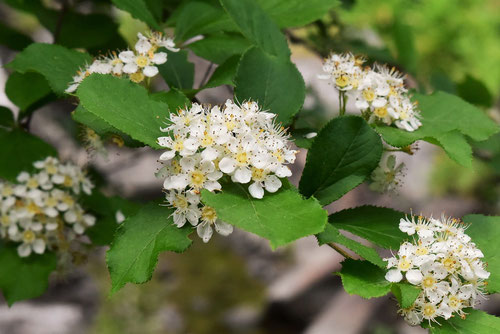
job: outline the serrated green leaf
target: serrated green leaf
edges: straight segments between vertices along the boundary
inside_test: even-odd
[[[373,169],[377,167],[382,153],[382,145],[379,135],[360,117],[354,115],[336,118],[328,123],[318,134],[308,152],[306,163],[299,187],[301,193],[306,196],[315,196],[322,205],[329,204],[360,184],[370,175]]]
[[[221,220],[252,233],[256,234],[269,240],[273,249],[303,237],[321,232],[324,228],[327,220],[327,214],[314,198],[304,199],[292,186],[285,184],[277,193],[266,193],[263,199],[255,199],[246,190],[248,185],[231,183],[223,185],[223,191],[216,194],[203,190],[202,199],[205,204],[215,208],[218,216]]]
[[[489,314],[483,311],[469,308],[464,310],[467,315],[465,319],[456,316],[446,321],[440,321],[440,325],[433,324],[433,325],[430,329],[431,334],[490,334],[498,332],[500,325],[500,318]]]
[[[376,130],[381,134],[386,142],[392,146],[401,147],[409,145],[418,140],[426,140],[429,138],[434,138],[439,141],[439,137],[447,135],[450,131],[458,130],[461,134],[469,137],[477,141],[485,140],[492,135],[498,132],[499,128],[484,112],[454,95],[442,92],[437,92],[431,95],[415,94],[414,99],[419,102],[419,108],[421,111],[423,125],[417,130],[413,132],[404,131],[393,127],[381,126],[376,126]],[[450,156],[456,160],[458,156],[463,156],[467,155],[470,148],[464,145],[464,151],[460,153],[457,152],[458,146],[452,147],[445,146],[445,151],[454,152]]]
[[[11,110],[5,107],[1,106],[0,107],[0,127],[5,127],[10,128],[14,126],[15,124],[14,115]]]
[[[160,74],[164,79],[170,87],[174,87],[180,89],[189,89],[193,88],[194,76],[194,64],[188,61],[188,52],[185,50],[181,50],[178,52],[172,52],[168,50],[162,50],[168,54],[168,61],[163,64],[158,66]]]
[[[168,105],[150,98],[145,88],[125,79],[118,78],[108,75],[92,74],[79,85],[77,92],[80,102],[85,109],[108,123],[115,128],[129,135],[134,139],[142,142],[154,148],[161,148],[157,143],[157,138],[163,135],[159,128],[165,126],[164,123],[168,114]]]
[[[206,59],[217,64],[221,64],[229,58],[235,55],[242,55],[251,45],[249,41],[240,34],[216,33],[218,34],[209,35],[202,39],[189,44],[188,47],[198,56]]]
[[[179,11],[176,21],[176,39],[181,40],[186,40],[197,35],[215,33],[223,31],[235,31],[239,30],[236,26],[218,3],[214,2],[191,1],[185,4]]]
[[[150,95],[151,98],[157,101],[166,103],[171,111],[176,111],[180,108],[190,107],[191,101],[179,90],[174,87],[167,92],[157,92]]]
[[[48,156],[52,156],[57,157],[57,153],[55,149],[41,139],[19,129],[15,129],[10,131],[0,128],[0,177],[12,182],[16,182],[17,175],[22,171],[26,171],[30,172],[34,169],[33,162],[44,159]]]
[[[407,308],[411,306],[415,301],[422,291],[421,289],[413,285],[408,283],[403,282],[401,283],[393,283],[391,286],[391,290],[395,297],[396,297],[401,308]]]
[[[470,224],[465,233],[470,236],[477,246],[484,253],[484,261],[488,264],[487,269],[491,274],[486,288],[489,293],[496,293],[500,292],[500,244],[498,241],[500,234],[500,216],[487,216],[476,214],[464,216],[463,219],[464,222]]]
[[[240,56],[238,55],[234,55],[226,60],[225,62],[218,66],[208,81],[203,88],[210,88],[219,86],[223,85],[227,85],[234,86],[234,79],[239,64]]]
[[[342,268],[339,274],[341,278],[344,289],[350,294],[355,294],[367,299],[386,295],[391,289],[391,283],[385,279],[385,270],[367,261],[362,261],[347,259],[342,262]]]
[[[286,59],[290,57],[290,51],[285,36],[280,32],[279,28],[262,8],[254,0],[220,0],[223,7],[238,27],[241,32],[247,39],[270,55]]]
[[[187,236],[194,230],[188,226],[181,228],[175,227],[171,216],[172,210],[155,203],[151,203],[142,207],[137,214],[126,219],[120,226],[116,233],[113,243],[107,253],[106,259],[110,274],[112,283],[111,293],[116,292],[127,283],[143,283],[150,280],[158,259],[158,255],[162,252],[167,251],[182,252],[190,246],[191,241]]]
[[[78,70],[87,63],[91,61],[91,57],[88,54],[68,49],[59,45],[39,43],[33,43],[17,55],[14,60],[5,66],[19,72],[23,73],[31,71],[36,72],[44,76],[55,93],[62,95]]]
[[[31,106],[36,106],[51,93],[51,89],[46,79],[40,74],[33,72],[20,73],[18,72],[13,72],[8,79],[5,86],[5,92],[10,101],[20,108],[21,112],[29,110]],[[29,90],[25,88],[29,86]]]
[[[258,102],[262,108],[278,115],[277,121],[287,125],[292,118],[301,108],[305,97],[305,84],[302,76],[294,64],[287,59],[281,59],[267,54],[258,48],[252,48],[245,52],[240,61],[235,80],[235,96],[240,102],[251,99]]]
[[[161,27],[158,23],[155,17],[151,11],[148,6],[147,1],[143,0],[112,0],[113,4],[120,9],[125,11],[131,14],[135,18],[142,21],[147,24],[151,27],[157,30],[161,30]]]
[[[369,206],[361,206],[354,208],[348,209],[337,212],[329,216],[329,223],[340,230],[344,230],[359,236],[380,246],[386,248],[397,250],[402,242],[408,238],[408,235],[399,230],[399,225],[400,219],[404,217],[404,213],[388,208]]]
[[[327,224],[324,231],[316,236],[320,245],[331,243],[339,244],[344,246],[356,253],[368,261],[380,267],[384,268],[386,264],[380,257],[374,249],[370,247],[364,245],[345,236],[341,234],[339,230],[331,224]]]
[[[91,196],[85,196],[82,198],[83,206],[96,216],[97,220],[96,224],[88,229],[85,232],[95,245],[109,245],[113,240],[115,232],[120,225],[116,220],[116,215],[117,211],[121,211],[126,218],[133,216],[140,210],[140,204],[125,199],[117,196],[111,197],[106,196],[97,190],[94,189]]]
[[[57,259],[54,253],[46,253],[42,255],[34,254],[26,258],[20,258],[15,247],[0,244],[0,289],[9,306],[11,306],[17,301],[38,297],[46,291],[48,286],[48,281],[50,273],[56,269],[57,263]]]
[[[440,146],[446,152],[449,157],[455,161],[463,166],[468,168],[472,166],[472,149],[470,145],[466,139],[458,130],[454,130],[443,134],[437,135],[433,138],[426,138],[425,140],[433,144]]]
[[[335,0],[311,0],[307,1],[299,0],[257,0],[256,2],[261,6],[264,11],[270,15],[274,22],[276,22],[281,28],[290,27],[296,27],[305,25],[321,18],[332,8],[339,5],[339,2]]]
[[[32,39],[28,36],[9,27],[0,22],[0,44],[7,47],[12,50],[20,51],[26,47],[31,43],[32,43]]]

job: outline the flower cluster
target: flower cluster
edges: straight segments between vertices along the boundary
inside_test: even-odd
[[[404,76],[393,68],[377,65],[372,68],[367,67],[363,68],[364,59],[348,53],[339,55],[334,53],[324,61],[323,70],[326,74],[320,75],[319,79],[329,79],[339,92],[340,99],[344,106],[348,97],[355,98],[355,105],[371,123],[383,123],[389,125],[395,124],[398,128],[411,132],[421,127],[420,114],[415,104],[411,101],[408,92],[404,85]]]
[[[399,227],[401,231],[414,236],[414,242],[403,242],[396,256],[386,259],[389,270],[386,275],[386,279],[391,282],[400,282],[404,278],[411,284],[421,288],[422,292],[410,308],[399,310],[409,324],[416,325],[424,320],[437,322],[436,317],[448,319],[455,314],[465,318],[464,308],[473,307],[477,304],[477,297],[484,295],[483,288],[490,273],[485,270],[485,264],[482,260],[484,255],[476,246],[465,232],[466,226],[462,223],[454,219],[442,217],[441,220],[418,217],[401,219]]]
[[[80,168],[70,163],[61,163],[58,159],[48,156],[45,160],[34,162],[36,173],[21,172],[17,177],[17,184],[4,181],[0,181],[0,237],[8,241],[19,243],[18,252],[19,256],[26,257],[32,253],[43,254],[47,248],[54,250],[64,248],[79,235],[82,235],[87,228],[95,224],[95,217],[85,212],[83,208],[77,203],[77,197],[82,193],[91,194],[93,185]]]
[[[167,149],[159,158],[165,165],[158,174],[165,178],[164,185],[167,201],[175,210],[173,215],[175,224],[181,228],[187,221],[196,227],[200,237],[206,242],[211,238],[213,224],[218,233],[226,235],[232,232],[232,226],[217,219],[215,209],[200,204],[200,190],[205,189],[212,191],[221,190],[220,180],[224,175],[234,183],[249,184],[248,190],[253,198],[262,199],[266,191],[274,193],[282,186],[281,178],[292,176],[287,164],[294,163],[296,151],[289,148],[289,137],[284,128],[274,122],[275,114],[261,111],[257,103],[249,101],[239,106],[228,99],[223,107],[216,106],[212,107],[193,104],[191,108],[172,113],[169,120],[170,124],[161,131],[168,132],[168,136],[158,138],[159,145]]]
[[[172,38],[168,38],[159,32],[151,32],[148,36],[138,33],[138,40],[133,50],[127,50],[117,53],[113,51],[109,55],[96,58],[92,63],[79,70],[76,76],[73,77],[73,81],[66,90],[67,93],[75,92],[81,82],[92,73],[107,74],[111,74],[119,77],[126,76],[134,82],[138,83],[143,81],[147,77],[153,77],[159,73],[157,66],[163,64],[167,61],[167,53],[158,51],[159,48],[163,47],[173,52],[180,51],[175,46]]]

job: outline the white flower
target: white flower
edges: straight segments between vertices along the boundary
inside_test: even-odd
[[[166,198],[171,207],[175,209],[173,216],[174,224],[178,227],[183,227],[187,221],[193,226],[197,225],[201,216],[201,212],[198,206],[200,202],[200,196],[190,191],[186,192],[173,190],[175,191],[167,191]]]
[[[197,227],[197,234],[206,244],[211,238],[213,234],[212,224],[218,233],[223,236],[227,236],[233,232],[233,226],[227,223],[221,221],[217,219],[216,210],[208,206],[204,206],[201,210],[201,223]]]
[[[423,291],[411,307],[400,311],[411,325],[415,325],[424,320],[436,322],[437,317],[448,319],[455,314],[462,316],[466,314],[462,310],[467,307],[474,307],[478,296],[483,296],[484,280],[489,278],[490,273],[486,271],[484,263],[481,259],[483,254],[465,233],[465,226],[456,220],[444,217],[440,219],[417,217],[400,219],[399,229],[409,235],[414,235],[414,242],[403,242],[396,256],[386,259],[388,271],[385,278],[391,282],[399,282],[405,279],[411,284],[419,287]]]

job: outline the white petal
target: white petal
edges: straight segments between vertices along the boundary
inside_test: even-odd
[[[262,199],[264,195],[264,190],[260,183],[258,182],[254,182],[254,183],[250,185],[248,189],[252,197],[259,199]]]
[[[144,38],[140,38],[138,42],[135,44],[135,48],[139,53],[144,54],[148,52],[151,48],[152,46],[148,41],[148,40]]]
[[[73,211],[68,211],[64,213],[64,217],[65,221],[69,223],[73,223],[75,222],[77,218],[75,212]]]
[[[73,225],[73,229],[75,232],[75,233],[79,234],[83,234],[85,230],[84,226],[79,223],[77,223]]]
[[[218,233],[223,236],[227,236],[233,232],[233,226],[225,222],[219,221],[218,220],[215,224],[215,229],[217,232]]]
[[[213,161],[214,160],[218,157],[219,153],[216,149],[209,147],[208,146],[201,154],[201,156],[203,160]]]
[[[184,214],[176,212],[174,212],[173,217],[174,224],[179,228],[180,228],[184,226],[186,222],[186,217]]]
[[[386,273],[385,278],[387,280],[394,283],[399,282],[402,280],[403,276],[399,270],[395,269],[391,269]]]
[[[158,144],[163,147],[172,148],[173,144],[173,141],[171,137],[167,136],[161,136],[163,137],[158,137],[157,140]]]
[[[120,52],[119,57],[122,61],[126,63],[130,63],[134,62],[135,58],[135,55],[133,51],[127,50],[129,51],[124,51]]]
[[[182,174],[180,175],[174,175],[168,178],[164,181],[163,187],[166,189],[176,189],[181,190],[185,188],[188,184],[188,179],[186,175]]]
[[[203,185],[204,188],[210,191],[219,190],[221,190],[221,184],[216,181],[212,181],[208,180],[210,181],[206,181]]]
[[[251,170],[249,168],[243,167],[244,168],[239,168],[235,171],[234,176],[235,181],[241,183],[246,183],[250,182],[252,174]]]
[[[274,175],[268,175],[265,180],[264,183],[266,190],[272,193],[276,192],[282,185],[282,183],[279,178]]]
[[[194,151],[198,149],[198,140],[197,140],[193,138],[188,138],[190,139],[185,140],[183,144],[184,144],[184,147],[188,150]]]
[[[420,284],[423,278],[422,273],[418,270],[410,270],[405,274],[406,278],[411,284],[415,285]]]
[[[227,174],[229,174],[233,172],[235,170],[236,166],[236,162],[235,160],[230,158],[224,157],[219,163],[219,167],[221,171]]]
[[[30,245],[28,244],[21,244],[17,249],[18,255],[21,257],[27,257],[30,255],[32,250]]]
[[[32,247],[33,247],[33,251],[38,254],[43,254],[45,251],[46,246],[44,240],[40,239],[36,239],[33,244]]]
[[[158,74],[159,71],[157,67],[153,66],[145,66],[143,70],[143,74],[148,77],[152,77]]]
[[[163,52],[157,52],[153,57],[152,62],[159,65],[165,63],[167,60],[167,53]]]
[[[290,177],[292,174],[291,170],[286,166],[280,165],[275,172],[276,176],[280,177],[278,178]]]
[[[199,224],[197,228],[197,233],[200,238],[202,238],[203,242],[206,243],[211,239],[213,232],[212,227],[207,223],[201,223],[203,224]]]
[[[127,63],[123,68],[123,72],[129,74],[131,74],[137,72],[138,68],[138,66],[134,63]]]
[[[171,150],[172,151],[166,151],[160,155],[159,160],[163,161],[167,161],[170,160],[175,157],[175,151]]]

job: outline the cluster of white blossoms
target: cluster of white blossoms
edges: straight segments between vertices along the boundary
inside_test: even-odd
[[[223,107],[216,106],[212,107],[194,104],[190,108],[170,114],[169,125],[161,131],[168,132],[168,136],[158,138],[159,145],[167,149],[159,158],[165,165],[159,172],[160,177],[165,178],[164,185],[167,201],[175,210],[173,217],[176,225],[182,227],[187,221],[197,228],[198,235],[206,242],[212,237],[212,224],[220,235],[228,235],[233,231],[232,226],[219,220],[214,209],[200,203],[200,190],[205,189],[212,191],[221,190],[220,178],[225,177],[236,183],[249,184],[248,190],[253,198],[262,199],[266,191],[274,193],[282,186],[281,178],[289,177],[292,173],[287,166],[295,161],[296,151],[290,148],[289,136],[284,128],[274,122],[275,114],[261,111],[257,103],[249,101],[240,106],[228,99]]]
[[[414,236],[413,242],[403,242],[396,256],[386,259],[389,270],[385,277],[389,282],[400,282],[404,278],[411,284],[421,288],[422,292],[411,307],[399,311],[410,325],[416,325],[425,320],[437,322],[436,318],[441,317],[447,320],[455,314],[464,318],[466,314],[463,309],[469,307],[474,307],[477,303],[477,298],[484,295],[483,289],[490,274],[485,268],[486,266],[482,259],[484,255],[476,246],[465,232],[466,226],[462,223],[454,219],[443,217],[439,220],[412,216],[411,219],[401,219],[399,227],[401,231]]]
[[[326,74],[319,75],[320,79],[329,79],[340,94],[340,103],[345,105],[347,98],[355,98],[355,106],[370,123],[383,123],[389,125],[393,124],[399,128],[410,132],[416,130],[422,125],[419,119],[420,115],[415,103],[412,102],[404,83],[404,76],[393,68],[377,65],[372,68],[362,66],[365,61],[363,57],[357,57],[349,53],[344,54],[332,54],[324,61],[323,70]]]
[[[67,93],[75,92],[81,82],[92,73],[109,74],[120,77],[125,75],[134,82],[139,83],[143,81],[146,77],[153,77],[157,75],[159,71],[157,65],[164,64],[167,60],[167,53],[157,50],[162,47],[173,52],[180,51],[175,46],[173,39],[165,37],[161,32],[152,32],[146,36],[138,32],[138,40],[133,50],[127,50],[117,53],[113,51],[109,55],[96,58],[92,63],[79,70],[76,76],[73,77],[73,81],[66,90]]]
[[[381,160],[379,165],[372,173],[370,177],[372,182],[370,185],[370,189],[381,193],[396,191],[397,189],[402,183],[403,172],[405,168],[405,164],[401,162],[397,166],[395,155],[389,155],[385,161]]]
[[[87,228],[95,224],[95,217],[87,213],[77,202],[78,197],[82,192],[90,195],[94,186],[79,167],[69,163],[62,163],[54,157],[48,157],[44,160],[35,162],[34,166],[38,172],[31,174],[24,171],[17,176],[17,183],[12,183],[5,181],[0,181],[0,238],[19,244],[17,250],[20,257],[27,257],[32,253],[43,254],[47,249],[54,250],[65,248],[78,236],[83,234]]]

